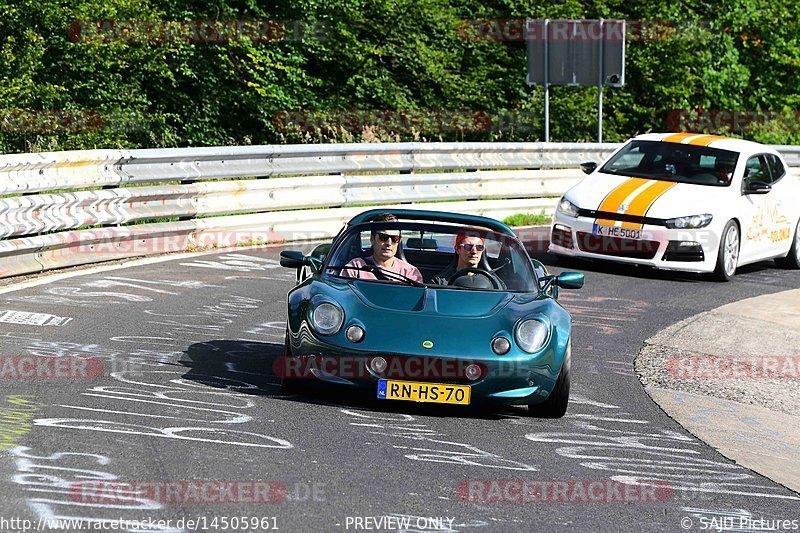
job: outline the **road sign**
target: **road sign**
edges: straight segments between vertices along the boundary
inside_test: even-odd
[[[526,21],[525,38],[527,45],[527,84],[532,85],[543,85],[545,89],[545,141],[549,141],[549,89],[550,85],[567,86],[598,86],[598,140],[602,143],[602,86],[620,87],[624,85],[625,37],[625,20],[559,20],[541,19]]]

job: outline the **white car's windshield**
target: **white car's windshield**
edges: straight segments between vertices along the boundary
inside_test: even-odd
[[[603,173],[712,186],[728,186],[731,182],[732,177],[738,158],[738,153],[729,151],[706,147],[654,141],[632,141],[616,154],[599,170]]]

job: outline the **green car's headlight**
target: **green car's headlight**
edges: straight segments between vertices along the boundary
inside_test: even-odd
[[[539,351],[544,347],[548,340],[549,336],[549,325],[541,319],[532,318],[524,320],[517,325],[515,332],[515,337],[517,342],[522,349],[529,353],[534,353]]]
[[[568,200],[564,197],[562,197],[557,207],[558,211],[568,216],[573,217],[577,217],[579,212],[579,208],[574,204]]]
[[[339,331],[344,321],[344,312],[338,305],[328,302],[322,302],[314,307],[311,313],[311,321],[316,331],[324,335],[330,335]]]

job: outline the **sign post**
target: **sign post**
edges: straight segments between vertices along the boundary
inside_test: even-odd
[[[545,142],[549,142],[549,108],[550,86],[598,86],[598,142],[602,142],[603,87],[620,87],[624,85],[625,33],[625,20],[570,20],[528,19],[525,28],[525,37],[527,44],[527,85],[543,85],[545,93]]]

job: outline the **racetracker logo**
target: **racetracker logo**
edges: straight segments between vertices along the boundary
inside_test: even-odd
[[[573,21],[559,20],[551,20],[548,24],[548,43],[583,42],[602,41],[606,42],[626,40],[630,42],[678,40],[693,40],[707,38],[711,31],[710,21],[697,21],[685,23],[654,19],[647,20],[632,19],[625,21],[624,33],[620,25],[615,24],[607,26],[601,33],[599,26],[594,24],[572,24]],[[460,21],[455,28],[459,38],[466,41],[484,40],[506,42],[545,41],[543,19],[472,19]]]
[[[307,356],[283,356],[276,358],[273,364],[273,371],[277,377],[285,379],[313,379],[326,376],[348,379],[365,379],[377,377],[391,379],[428,381],[435,380],[466,380],[468,375],[467,368],[476,364],[481,370],[479,376],[485,376],[489,370],[485,365],[467,360],[443,359],[432,357],[400,356],[333,356],[309,355]],[[492,366],[491,372],[493,377],[524,377],[530,375],[515,364],[498,362]],[[380,373],[370,371],[370,366],[380,369]],[[382,359],[379,365],[375,365],[374,359]]]
[[[98,111],[92,110],[25,109],[15,108],[13,109],[0,109],[0,132],[7,133],[28,133],[51,134],[71,133],[75,134],[101,130],[107,121]]]
[[[83,481],[72,483],[69,488],[70,499],[78,503],[94,505],[128,505],[150,501],[174,505],[211,504],[278,504],[287,500],[304,501],[324,501],[324,483],[296,483],[289,487],[282,481],[240,480],[139,480],[137,481]]]
[[[657,480],[641,481],[636,484],[627,484],[608,479],[576,480],[501,480],[466,480],[458,483],[456,493],[461,500],[476,503],[557,503],[561,504],[600,503],[642,504],[669,501],[673,498],[674,488],[665,481]]]
[[[137,235],[133,232],[125,234],[125,228],[119,228],[114,232],[103,230],[89,230],[74,232],[69,235],[69,240],[76,253],[90,254],[95,256],[99,254],[124,256],[156,254],[242,246],[254,246],[311,240],[330,237],[330,233],[320,232],[292,232],[280,233],[268,230],[250,231],[211,231],[179,233],[175,234],[166,232],[162,235]]]
[[[71,23],[68,30],[69,39],[74,42],[91,44],[106,43],[145,44],[174,43],[207,44],[217,44],[235,42],[250,42],[261,43],[277,41],[287,41],[324,40],[328,33],[327,24],[323,21],[295,21],[255,20],[157,20],[153,21],[137,20],[105,20],[78,20]]]
[[[727,357],[709,356],[676,356],[669,358],[666,362],[666,366],[669,376],[678,379],[800,379],[800,356],[731,356]]]
[[[794,110],[731,110],[715,109],[703,110],[675,109],[667,112],[666,121],[668,131],[679,132],[720,133],[718,132],[745,133],[756,130],[768,123],[772,124],[782,131],[796,131],[800,125],[800,111]]]
[[[0,379],[91,379],[96,378],[102,374],[104,367],[103,361],[96,357],[59,356],[55,357],[37,356],[0,356]]]
[[[274,115],[272,121],[278,131],[297,131],[305,133],[320,131],[344,131],[352,133],[359,133],[369,128],[378,128],[395,133],[414,133],[485,132],[492,128],[493,118],[489,111],[471,110],[445,110],[441,109],[419,110],[352,110],[310,111],[286,110]]]

